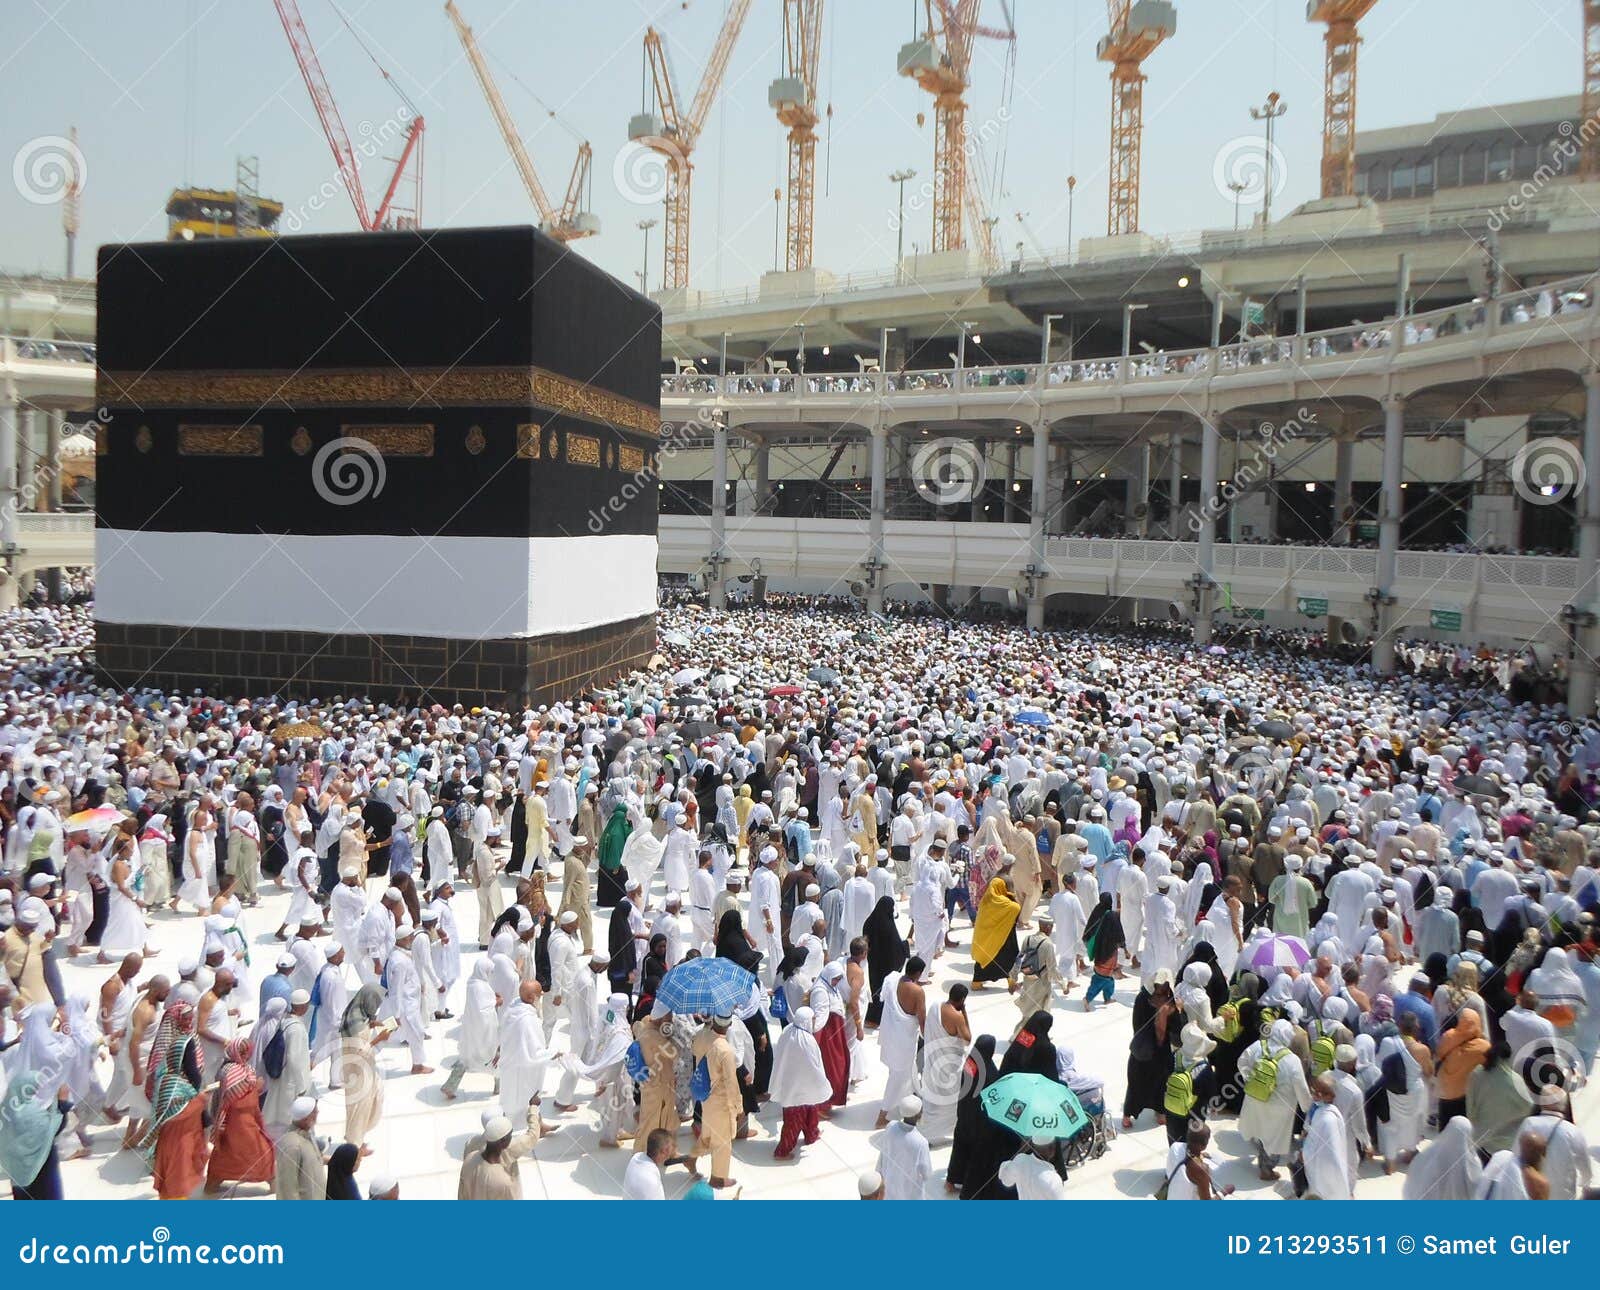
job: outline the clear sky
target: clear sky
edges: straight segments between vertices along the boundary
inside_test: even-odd
[[[60,207],[26,200],[15,181],[16,159],[34,140],[76,128],[88,171],[81,205],[80,272],[100,242],[164,238],[166,195],[181,182],[232,188],[237,154],[259,156],[262,192],[302,212],[306,231],[353,231],[356,219],[343,193],[312,199],[335,178],[332,160],[271,0],[5,0],[0,6],[0,75],[6,88],[0,140],[14,183],[0,185],[1,265],[61,271]],[[635,280],[642,256],[638,220],[662,213],[644,200],[625,134],[643,92],[642,34],[652,22],[664,33],[685,111],[724,11],[724,0],[457,0],[487,53],[547,189],[560,200],[581,135],[594,146],[593,206],[604,231],[576,246],[607,269]],[[1217,172],[1219,154],[1260,136],[1247,111],[1276,87],[1290,108],[1278,126],[1285,171],[1277,211],[1317,195],[1323,65],[1322,29],[1305,22],[1305,0],[1177,0],[1178,33],[1147,62],[1142,227],[1156,233],[1230,225],[1234,212]],[[1107,21],[1103,0],[1010,0],[1019,37],[1010,111],[1002,113],[1005,42],[977,41],[969,121],[991,133],[984,160],[1002,250],[1062,247],[1068,236],[1067,175],[1077,175],[1073,237],[1105,233],[1109,71],[1093,54]],[[455,226],[532,221],[534,214],[439,0],[299,0],[352,137],[382,132],[400,103],[362,47],[363,41],[426,116],[424,225]],[[893,168],[931,175],[931,99],[893,69],[921,0],[828,0],[819,96],[834,112],[819,144],[815,264],[841,274],[887,270],[895,255]],[[1359,125],[1372,128],[1428,120],[1440,112],[1580,92],[1581,0],[1382,0],[1363,25]],[[785,178],[785,135],[767,104],[767,83],[780,72],[780,0],[756,0],[696,152],[691,278],[702,290],[747,286],[773,266],[774,190]],[[365,165],[365,188],[374,206],[388,172],[379,155]],[[907,219],[906,249],[930,239],[927,206]],[[650,284],[660,277],[660,228],[652,232]],[[984,22],[1001,24],[1001,0],[984,0]]]

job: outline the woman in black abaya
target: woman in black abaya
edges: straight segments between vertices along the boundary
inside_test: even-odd
[[[868,943],[868,973],[871,996],[865,1015],[866,1026],[876,1026],[881,1018],[883,1005],[878,996],[884,980],[890,973],[900,971],[909,957],[909,945],[899,931],[895,921],[895,906],[892,897],[884,896],[864,921],[863,933]]]

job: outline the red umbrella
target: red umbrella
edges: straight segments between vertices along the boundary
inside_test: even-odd
[[[802,686],[792,685],[780,685],[769,688],[768,697],[792,697],[803,693]]]

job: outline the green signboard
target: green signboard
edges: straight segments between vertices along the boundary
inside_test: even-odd
[[[1329,606],[1327,598],[1299,597],[1297,601],[1298,609],[1301,614],[1308,617],[1322,617],[1327,615]]]
[[[1356,533],[1358,538],[1362,540],[1376,540],[1379,535],[1379,524],[1374,521],[1361,521],[1356,524]]]
[[[1461,612],[1448,610],[1432,609],[1430,613],[1430,624],[1433,629],[1452,632],[1459,632],[1462,628],[1463,617]]]
[[[1233,607],[1232,613],[1235,618],[1256,621],[1264,621],[1266,616],[1265,609],[1240,607]]]

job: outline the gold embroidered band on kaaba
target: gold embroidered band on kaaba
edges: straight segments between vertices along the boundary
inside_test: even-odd
[[[447,368],[376,368],[266,372],[98,372],[97,401],[107,408],[247,409],[251,410],[378,407],[537,406],[554,412],[653,436],[660,434],[659,412],[639,402],[536,368]]]

